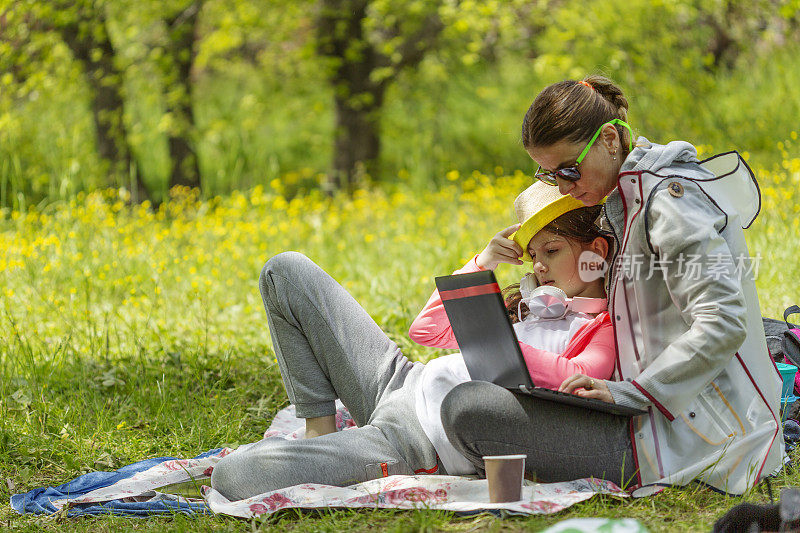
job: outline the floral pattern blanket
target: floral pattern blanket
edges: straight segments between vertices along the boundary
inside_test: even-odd
[[[336,507],[358,508],[439,509],[464,513],[489,512],[519,514],[540,514],[553,513],[600,493],[623,497],[628,495],[613,483],[594,479],[583,479],[567,482],[544,484],[525,481],[522,501],[507,503],[489,503],[487,481],[473,477],[431,475],[391,476],[345,487],[339,487],[307,483],[263,494],[239,501],[229,501],[208,485],[214,465],[233,450],[220,447],[190,459],[165,457],[141,461],[112,472],[92,472],[57,487],[45,487],[11,496],[11,505],[19,513],[53,514],[62,513],[71,516],[90,514],[107,514],[141,516],[179,512],[189,514],[217,513],[246,518],[271,513],[287,508],[310,509]],[[304,422],[294,416],[294,406],[289,406],[278,413],[265,435],[295,439],[304,437]],[[337,402],[337,427],[343,431],[356,426],[344,406]]]

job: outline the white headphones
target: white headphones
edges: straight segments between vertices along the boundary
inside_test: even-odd
[[[607,309],[607,298],[595,298],[579,297],[569,298],[563,290],[554,286],[538,286],[534,275],[527,273],[520,282],[520,290],[522,298],[518,305],[518,316],[521,320],[521,307],[522,303],[526,304],[531,315],[539,319],[549,320],[563,318],[568,312],[599,313]]]

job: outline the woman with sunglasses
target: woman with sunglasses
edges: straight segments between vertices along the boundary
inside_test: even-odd
[[[459,385],[444,398],[441,415],[449,441],[482,472],[482,455],[528,453],[527,470],[545,482],[588,476],[600,460],[607,464],[611,448],[604,453],[595,436],[616,431],[631,444],[637,472],[631,487],[643,495],[663,485],[685,485],[695,479],[727,493],[741,494],[781,466],[784,457],[779,419],[780,379],[768,354],[753,276],[734,267],[750,260],[737,212],[728,212],[697,183],[715,177],[700,166],[694,146],[681,140],[658,146],[641,136],[635,142],[627,118],[628,103],[620,88],[604,77],[592,76],[580,81],[565,80],[547,87],[537,96],[524,118],[522,132],[523,146],[538,166],[536,177],[589,206],[604,203],[602,223],[617,245],[606,282],[618,353],[613,380],[594,380],[579,373],[564,380],[560,390],[649,411],[614,427],[579,408],[556,407],[540,400],[514,395],[490,383],[472,382]]]

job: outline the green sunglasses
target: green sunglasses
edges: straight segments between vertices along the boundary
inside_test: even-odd
[[[633,135],[631,127],[625,122],[620,119],[614,119],[601,125],[576,160],[574,166],[559,169],[552,171],[542,170],[540,165],[535,174],[535,178],[549,185],[557,186],[557,178],[560,177],[565,180],[575,182],[581,178],[581,174],[577,167],[582,161],[601,132],[604,125],[621,125],[628,129],[630,133],[630,145],[629,150],[633,150],[633,143],[632,141]]]

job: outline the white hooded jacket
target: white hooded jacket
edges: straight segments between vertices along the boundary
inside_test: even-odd
[[[729,494],[741,494],[780,466],[784,458],[779,412],[781,380],[767,350],[752,268],[742,229],[746,225],[726,194],[710,194],[711,187],[702,183],[715,177],[699,165],[694,147],[684,141],[655,146],[642,137],[622,166],[617,188],[608,196],[603,213],[617,240],[617,250],[608,281],[609,310],[614,325],[618,355],[615,380],[606,382],[616,403],[647,409],[649,414],[631,418],[631,439],[639,472],[637,495],[647,493],[659,485],[684,485],[696,479]]]

